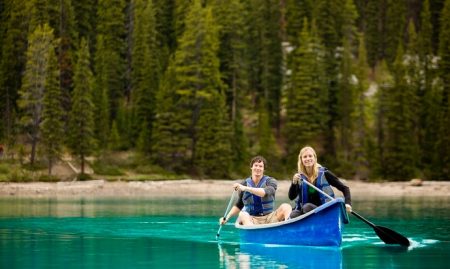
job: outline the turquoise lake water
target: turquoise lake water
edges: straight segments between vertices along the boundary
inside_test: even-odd
[[[385,245],[368,226],[351,215],[349,224],[345,226],[342,247],[305,247],[264,245],[239,243],[239,234],[232,224],[228,224],[221,230],[219,243],[216,239],[218,218],[224,213],[228,199],[181,200],[163,199],[42,199],[0,198],[0,268],[151,268],[339,268],[450,268],[450,197],[437,199],[426,198],[354,200],[353,206],[356,211],[376,224],[390,228],[409,238],[412,244],[408,249]]]

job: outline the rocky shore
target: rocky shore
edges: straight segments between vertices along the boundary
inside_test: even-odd
[[[182,180],[158,181],[136,181],[126,182],[122,181],[110,182],[103,180],[80,181],[49,183],[42,182],[20,183],[4,182],[0,183],[0,197],[9,197],[13,196],[22,197],[135,197],[171,197],[214,198],[229,197],[232,192],[232,180],[201,180],[186,179]],[[346,183],[351,189],[352,197],[356,198],[379,197],[450,197],[450,181],[425,181],[419,186],[415,186],[414,182],[392,182],[372,183],[348,180]],[[280,180],[278,183],[278,189],[277,193],[287,195],[290,184],[289,180]]]

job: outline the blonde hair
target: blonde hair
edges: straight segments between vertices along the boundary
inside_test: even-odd
[[[315,183],[314,182],[316,178],[317,178],[320,165],[317,161],[317,155],[314,149],[310,146],[304,146],[300,151],[298,157],[298,173],[305,175],[308,179],[308,181]],[[303,155],[307,150],[311,150],[315,159],[315,162],[313,166],[312,173],[313,174],[308,174],[306,168],[303,163],[302,161],[302,157]]]

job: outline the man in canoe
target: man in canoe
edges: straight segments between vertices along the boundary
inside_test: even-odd
[[[296,205],[289,218],[294,218],[306,213],[329,201],[330,199],[313,188],[304,183],[302,184],[301,180],[305,180],[314,185],[331,197],[335,197],[331,186],[335,187],[343,193],[345,200],[346,211],[350,213],[352,209],[351,204],[351,196],[349,187],[342,182],[329,170],[317,163],[317,157],[316,153],[312,147],[306,146],[300,150],[298,158],[298,173],[294,174],[292,182],[289,191],[288,196],[291,201],[297,198]]]
[[[239,214],[238,218],[238,222],[243,225],[265,224],[282,221],[288,219],[293,207],[286,203],[281,204],[279,208],[274,211],[275,194],[277,187],[277,180],[264,174],[264,170],[266,166],[266,160],[261,156],[256,156],[250,161],[251,176],[240,183],[234,183],[233,186],[234,190],[239,191],[239,197],[237,201],[225,217],[220,219],[220,224],[223,225],[234,215]]]

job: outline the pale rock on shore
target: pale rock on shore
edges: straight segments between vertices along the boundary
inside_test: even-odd
[[[199,180],[185,179],[183,180],[157,181],[139,181],[123,182],[123,181],[111,182],[100,180],[47,183],[43,182],[21,183],[4,182],[0,183],[0,197],[62,197],[87,197],[91,198],[96,197],[149,197],[172,197],[215,198],[230,197],[232,190],[232,186],[233,180]],[[450,181],[423,181],[421,186],[414,186],[409,182],[395,182],[369,183],[360,181],[346,180],[346,184],[350,187],[353,198],[360,199],[375,197],[433,197],[450,198]],[[289,180],[278,180],[278,193],[287,195],[290,184]],[[335,192],[340,196],[340,192]]]

